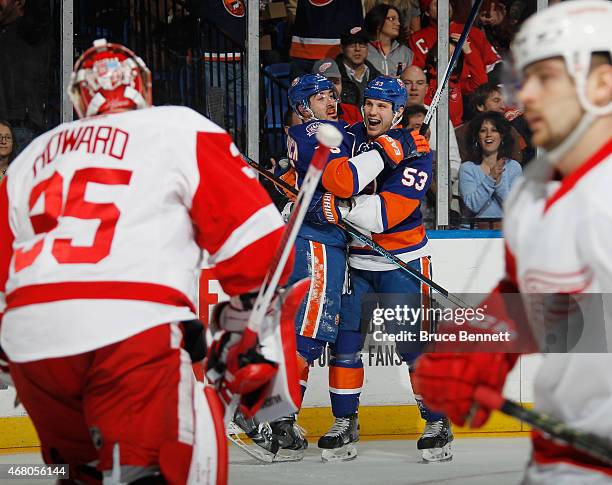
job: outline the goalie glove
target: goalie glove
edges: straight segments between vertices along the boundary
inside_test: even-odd
[[[265,357],[257,334],[246,327],[256,295],[250,294],[231,298],[230,301],[216,305],[211,321],[210,328],[213,333],[213,341],[209,349],[204,365],[205,372],[208,382],[217,388],[221,394],[241,395],[239,410],[247,417],[254,416],[267,398],[270,386],[278,371],[278,364]],[[270,325],[290,325],[293,331],[295,316],[309,286],[309,280],[302,280],[286,290],[280,290],[273,300],[265,317]],[[286,333],[295,340],[294,331]]]
[[[427,406],[448,416],[454,423],[462,426],[468,422],[473,429],[484,425],[489,418],[490,410],[478,405],[475,398],[476,389],[485,387],[501,395],[507,375],[518,359],[519,354],[535,352],[539,349],[530,329],[527,314],[517,287],[507,280],[502,280],[496,289],[473,311],[472,316],[458,322],[446,322],[437,327],[438,336],[456,337],[442,339],[428,346],[425,353],[417,360],[413,383]],[[458,338],[461,333],[473,338]],[[494,335],[505,338],[480,338]]]
[[[374,140],[371,145],[380,155],[385,165],[393,169],[399,165],[403,160],[420,156],[425,155],[430,152],[429,144],[425,137],[421,135],[416,131],[409,132],[406,130],[397,128],[388,131]]]

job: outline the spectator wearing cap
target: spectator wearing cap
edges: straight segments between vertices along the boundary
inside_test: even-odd
[[[341,75],[343,89],[341,99],[342,103],[351,104],[360,108],[363,103],[363,95],[366,87],[369,82],[381,74],[367,59],[368,53],[368,45],[369,39],[362,27],[356,26],[344,33],[341,38],[342,53],[335,58]]]
[[[325,58],[335,58],[340,52],[340,35],[352,26],[359,25],[363,22],[363,13],[361,0],[296,0],[290,2],[296,5],[294,26],[293,24],[290,52],[291,79],[311,72],[314,64],[318,60]],[[290,10],[294,7],[290,4]]]
[[[327,58],[316,62],[311,73],[323,75],[333,83],[340,100],[342,99],[343,88],[342,77],[337,63],[332,59]],[[340,119],[351,125],[358,122],[362,122],[363,120],[360,110],[355,105],[344,103],[340,101],[338,107],[338,114]]]
[[[377,4],[366,14],[365,21],[365,29],[371,40],[368,45],[368,59],[383,75],[397,77],[408,66],[412,64],[413,54],[411,50],[406,46],[399,43],[401,20],[401,15],[398,9],[387,4]]]

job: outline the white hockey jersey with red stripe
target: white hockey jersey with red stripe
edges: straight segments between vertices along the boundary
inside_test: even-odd
[[[526,179],[519,182],[505,204],[504,234],[508,249],[508,277],[517,284],[529,309],[531,299],[537,299],[539,294],[571,294],[579,307],[569,307],[567,325],[584,325],[580,333],[569,331],[567,335],[575,349],[591,353],[550,353],[545,356],[535,380],[535,405],[538,410],[558,418],[572,427],[608,438],[612,437],[612,354],[603,352],[612,352],[612,312],[610,306],[612,294],[612,139],[579,168],[561,181],[541,183]],[[539,463],[563,462],[600,469],[583,455],[538,436],[534,442],[534,460]],[[530,321],[536,335],[542,331],[532,317]],[[603,298],[593,297],[601,293]]]
[[[260,286],[280,237],[283,225],[280,215],[225,131],[194,111],[181,107],[157,107],[86,119],[61,125],[36,139],[11,165],[0,189],[0,343],[12,361],[20,362],[77,354],[113,343],[162,323],[196,318],[197,281],[204,248],[210,255],[209,263],[227,295],[236,295]]]

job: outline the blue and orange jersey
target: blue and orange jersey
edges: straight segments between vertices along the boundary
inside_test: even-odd
[[[315,136],[319,127],[325,123],[331,124],[340,130],[343,136],[343,143],[337,148],[332,149],[328,166],[335,159],[347,160],[352,155],[354,148],[354,136],[347,132],[346,125],[343,121],[335,121],[312,120],[289,128],[287,140],[288,156],[296,172],[296,189],[301,186],[313,155],[318,143]],[[347,245],[347,237],[343,230],[333,224],[324,224],[304,221],[299,234],[303,238],[326,244],[343,247]],[[329,191],[321,181],[313,200],[319,200],[324,192]]]
[[[288,156],[297,173],[297,183],[299,188],[302,183],[309,166],[315,150],[318,145],[316,138],[316,134],[321,124],[331,124],[339,130],[343,136],[343,143],[337,148],[332,149],[330,156],[330,160],[338,158],[345,159],[352,156],[354,149],[354,136],[348,133],[346,123],[342,121],[334,121],[312,120],[291,127],[288,132],[287,143]],[[322,191],[326,189],[321,186]]]
[[[420,156],[406,159],[393,169],[385,167],[368,186],[354,198],[355,204],[346,220],[351,223],[372,233],[372,239],[390,252],[407,261],[417,258],[421,255],[419,251],[427,245],[427,238],[423,224],[420,203],[432,182],[432,154],[428,153]],[[373,250],[355,241],[350,246],[350,266],[362,269],[381,270],[388,269],[388,263]],[[370,150],[365,130],[362,124],[352,125],[349,131],[355,135],[355,143],[357,152]]]

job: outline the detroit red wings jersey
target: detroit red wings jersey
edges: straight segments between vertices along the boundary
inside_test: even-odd
[[[195,304],[197,279],[204,249],[211,255],[208,261],[226,293],[235,295],[260,286],[282,232],[282,219],[228,135],[220,128],[187,107],[159,107],[81,120],[60,126],[36,139],[12,164],[0,188],[0,278],[1,344],[11,359],[17,362],[77,354],[115,342],[162,323],[196,318]]]
[[[565,306],[567,327],[559,337],[568,339],[569,346],[575,344],[574,352],[592,352],[588,353],[551,353],[546,355],[535,381],[535,404],[539,410],[556,417],[573,427],[607,437],[612,436],[612,420],[609,413],[612,408],[612,354],[606,352],[612,351],[612,313],[609,302],[612,292],[612,260],[610,246],[612,239],[612,201],[609,194],[612,183],[612,139],[579,169],[559,182],[540,183],[526,179],[518,183],[505,205],[504,234],[509,253],[508,277],[516,282],[523,296],[535,335],[545,344],[553,345],[549,350],[555,352],[553,339],[542,340],[543,325],[538,325],[538,316],[533,303],[537,304],[541,294],[570,294],[578,307]],[[574,460],[565,449],[540,438],[534,441],[534,458],[540,463]],[[603,299],[595,296],[603,293]]]

